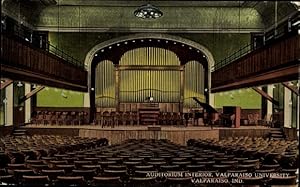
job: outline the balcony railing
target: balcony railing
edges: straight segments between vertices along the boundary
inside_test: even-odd
[[[298,32],[299,26],[297,25],[292,26],[292,20],[289,20],[288,22],[277,27],[276,30],[274,29],[266,33],[265,32],[263,45],[258,46],[254,43],[249,43],[239,49],[229,56],[216,63],[212,68],[213,72],[225,66],[250,53],[263,47],[271,45],[279,40],[280,40],[288,35],[292,35],[296,32]],[[298,14],[293,18],[293,22],[297,22],[300,19]]]
[[[47,50],[42,49],[33,47],[30,43],[15,37],[5,35],[1,33],[1,71],[5,76],[9,76],[13,79],[26,81],[49,86],[71,89],[79,91],[86,91],[87,87],[87,71],[82,68],[80,68],[76,65],[68,62],[64,59],[57,56],[51,53]]]

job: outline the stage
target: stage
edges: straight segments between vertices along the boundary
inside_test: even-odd
[[[101,126],[89,125],[74,126],[70,125],[59,126],[55,125],[27,125],[20,128],[25,129],[29,135],[37,134],[50,135],[67,135],[71,136],[106,138],[109,140],[110,144],[117,144],[125,140],[130,139],[167,139],[173,142],[178,144],[185,145],[189,139],[217,139],[217,140],[229,137],[241,136],[258,137],[267,137],[272,128],[269,128],[261,126],[242,126],[238,128],[214,127],[212,130],[211,127],[201,126],[191,126],[187,127],[181,126],[149,126],[127,126],[118,126],[113,128],[107,127],[102,128]],[[161,127],[159,129],[155,127]]]

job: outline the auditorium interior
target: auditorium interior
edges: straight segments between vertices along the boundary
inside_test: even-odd
[[[299,124],[300,1],[228,1],[152,0],[1,0],[1,52],[0,129],[0,186],[52,186],[139,187],[256,186],[299,186]],[[220,177],[220,172],[227,176]],[[194,176],[202,174],[210,176]]]

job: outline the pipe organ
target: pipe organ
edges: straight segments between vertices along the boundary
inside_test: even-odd
[[[116,103],[115,98],[115,78],[114,73],[115,75],[115,69],[113,63],[110,61],[106,60],[99,63],[96,68],[95,93],[96,93],[95,98],[95,103],[96,107],[108,108],[112,108],[115,107]]]
[[[184,107],[187,108],[199,107],[197,103],[191,98],[196,97],[202,102],[205,102],[204,89],[204,83],[205,77],[204,70],[205,72],[203,65],[196,61],[191,61],[186,64],[185,65],[185,70],[184,75],[185,73],[184,82]]]
[[[196,97],[200,100],[205,101],[204,92],[204,68],[198,61],[191,61],[183,66],[175,53],[165,49],[154,47],[145,47],[131,50],[125,53],[120,60],[118,65],[114,65],[111,61],[105,60],[100,62],[96,68],[96,85],[95,89],[96,107],[105,108],[115,108],[120,103],[144,103],[148,97],[153,97],[153,102],[160,103],[174,103],[183,105],[185,107],[195,107],[197,106],[191,97]]]

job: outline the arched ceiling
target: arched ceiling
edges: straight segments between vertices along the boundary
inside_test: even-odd
[[[195,60],[201,63],[207,69],[207,61],[206,57],[200,50],[177,41],[163,39],[145,38],[143,39],[133,39],[115,43],[99,50],[95,55],[92,63],[94,67],[100,62],[104,60],[111,60],[114,64],[118,64],[120,59],[126,52],[136,48],[149,47],[156,47],[166,49],[171,51],[175,53],[178,57],[181,63],[184,64],[190,61]]]
[[[69,32],[78,32],[79,28],[83,32],[167,32],[242,32],[246,33],[253,32],[261,32],[274,24],[274,15],[275,5],[274,1],[199,1],[179,0],[175,1],[161,0],[157,1],[119,0],[24,0],[2,0],[2,13],[6,14],[16,19],[27,23],[37,30]],[[133,11],[138,7],[149,2],[157,6],[164,12],[164,16],[156,20],[144,20],[134,17]],[[278,1],[278,21],[286,18],[297,11],[297,7],[289,1]]]

